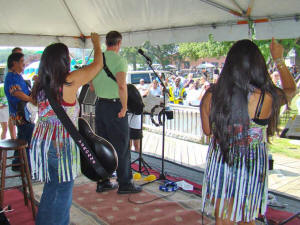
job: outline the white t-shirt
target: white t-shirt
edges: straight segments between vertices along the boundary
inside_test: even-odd
[[[154,96],[160,96],[161,94],[161,90],[158,86],[156,89],[151,88],[150,90],[150,94]]]
[[[200,101],[198,99],[200,95],[200,90],[198,89],[199,90],[191,89],[193,90],[189,90],[187,94],[186,100],[187,104],[195,105],[196,106],[200,105]]]
[[[128,113],[128,123],[130,128],[137,129],[141,129],[141,115],[137,115],[130,113]]]
[[[142,96],[146,95],[146,94],[148,90],[148,87],[145,83],[144,85],[138,84],[137,87],[138,90]]]

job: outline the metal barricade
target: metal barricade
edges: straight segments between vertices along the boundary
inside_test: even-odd
[[[208,144],[208,139],[204,134],[202,130],[200,112],[199,107],[195,107],[180,105],[169,104],[170,109],[174,111],[174,119],[170,120],[166,120],[166,135],[172,137],[203,144]],[[83,117],[87,119],[93,129],[95,128],[94,123],[95,107],[91,105],[83,105]],[[160,133],[162,132],[162,126],[157,127],[153,124],[149,115],[144,115],[144,128],[151,132]]]

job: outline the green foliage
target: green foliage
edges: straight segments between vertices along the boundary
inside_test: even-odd
[[[8,57],[11,53],[11,50],[13,50],[8,48],[6,49],[1,49],[0,52],[0,64],[5,64],[7,63],[7,59]]]
[[[203,42],[183,43],[179,44],[179,53],[184,56],[189,58],[192,60],[196,60],[200,58],[211,57],[215,57],[226,56],[229,50],[234,42],[219,42],[214,40],[213,35],[210,34],[208,42]],[[292,48],[296,48],[295,49],[298,55],[300,55],[300,38],[295,39],[282,39],[277,41],[283,45],[284,50],[284,58]],[[263,55],[267,63],[271,56],[269,47],[272,40],[253,40],[259,48]],[[255,30],[251,29],[252,38],[254,39],[255,35]]]
[[[142,58],[138,53],[138,47],[124,47],[126,48],[122,48],[120,52],[120,55],[127,59],[127,61],[129,64],[133,64],[133,69],[136,70],[136,65],[137,63],[144,64],[144,62]]]
[[[291,49],[295,48],[297,54],[300,54],[300,45],[299,38],[297,39],[284,39],[276,40],[283,46],[284,50],[284,57],[286,57],[286,56]],[[258,46],[264,57],[267,63],[271,58],[270,49],[270,46],[271,40],[254,40],[254,43]],[[298,44],[296,43],[299,42]]]
[[[142,46],[136,47],[128,47],[122,48],[122,52],[121,50],[120,55],[126,58],[128,63],[133,64],[134,70],[136,70],[136,65],[137,63],[141,64],[145,64],[145,59],[137,53],[139,48],[143,48],[148,56],[152,59],[153,63],[158,63],[162,65],[164,67],[169,64],[170,64],[172,59],[176,59],[179,60],[183,58],[177,54],[178,52],[178,47],[176,44],[156,45],[152,45],[150,41],[146,41]]]
[[[271,140],[270,149],[271,153],[276,153],[295,158],[300,159],[300,145],[295,144],[291,143],[291,139],[281,138],[275,136],[271,138]],[[296,114],[297,114],[297,108],[296,103],[297,101],[300,97],[300,95],[296,95],[293,99],[290,105],[289,106],[291,109],[287,119],[285,119],[286,115],[284,113],[282,116],[280,125],[279,130],[283,130],[289,118]]]
[[[12,48],[8,48],[4,49],[1,49],[0,52],[0,64],[5,64],[7,63],[7,59],[8,57],[11,53]],[[33,50],[23,49],[23,53],[24,53],[26,59],[26,56],[31,55],[33,55],[36,51],[37,50]]]
[[[175,44],[154,45],[152,45],[150,41],[146,41],[143,45],[142,48],[144,48],[149,56],[153,61],[158,63],[162,65],[163,67],[163,69],[166,65],[170,64],[172,59],[174,55],[178,53],[178,46]]]
[[[179,53],[186,57],[190,58],[192,60],[196,60],[200,58],[211,57],[215,57],[226,56],[233,43],[234,42],[219,42],[214,40],[213,35],[209,34],[209,39],[207,42],[203,42],[195,43],[196,42],[190,43],[183,43],[179,45]]]

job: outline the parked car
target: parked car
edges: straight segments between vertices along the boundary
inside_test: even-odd
[[[140,80],[143,79],[145,84],[148,85],[155,79],[155,75],[154,75],[153,71],[147,70],[149,71],[128,71],[127,74],[127,83],[136,84],[134,85],[139,84]],[[158,75],[164,73],[166,77],[169,76],[170,71],[156,71]]]

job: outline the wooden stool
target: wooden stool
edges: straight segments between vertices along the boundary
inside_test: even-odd
[[[36,214],[33,191],[32,186],[31,179],[31,175],[29,170],[26,152],[27,143],[23,140],[13,139],[8,139],[4,140],[0,140],[0,153],[2,156],[2,164],[1,162],[2,169],[1,173],[0,200],[0,204],[3,208],[4,194],[4,190],[7,189],[17,188],[22,187],[24,196],[24,201],[26,206],[28,206],[27,188],[29,188],[29,192],[31,204],[32,208],[33,218],[35,218]],[[5,178],[13,178],[16,177],[21,177],[22,183],[22,185],[5,188]],[[10,176],[6,176],[6,169],[7,167],[11,167],[13,166],[20,166],[20,169],[21,173],[17,175]],[[16,164],[11,164],[7,165],[7,159],[16,158],[18,157],[20,159],[20,163]],[[19,156],[15,157],[16,156],[8,157],[7,156],[7,151],[11,151],[12,150],[19,151]],[[27,182],[26,184],[26,180],[27,178]]]

